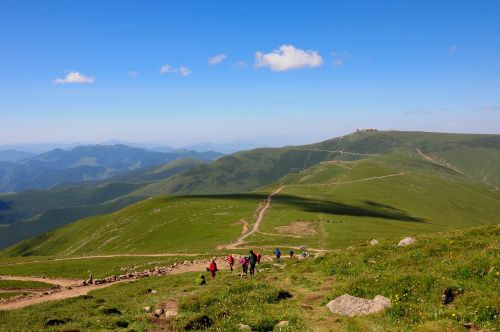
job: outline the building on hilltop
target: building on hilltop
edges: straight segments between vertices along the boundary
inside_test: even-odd
[[[378,131],[378,129],[372,128],[368,128],[366,129],[356,129],[357,132],[374,132]]]

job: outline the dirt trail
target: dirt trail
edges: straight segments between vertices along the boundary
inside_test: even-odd
[[[251,230],[243,234],[234,242],[230,244],[218,247],[218,249],[237,249],[244,244],[244,240],[249,236],[257,232],[258,232],[261,223],[267,210],[268,210],[271,204],[272,197],[278,194],[285,187],[281,185],[281,187],[272,192],[266,199],[264,204],[260,204],[257,210],[257,217]]]
[[[8,302],[0,303],[0,310],[13,310],[40,303],[65,299],[85,295],[91,291],[108,287],[116,284],[133,281],[138,279],[127,279],[98,285],[82,286],[73,287],[79,284],[79,281],[71,280],[71,285],[69,279],[34,278],[30,277],[12,277],[2,276],[2,279],[19,280],[26,280],[41,281],[49,283],[58,284],[65,287],[71,287],[60,290],[55,290],[51,293],[47,294],[42,292],[37,294],[32,297],[28,297],[15,300]],[[191,272],[205,271],[209,261],[202,261],[187,265],[178,265],[162,275],[170,275]]]
[[[324,183],[302,184],[292,184],[286,186],[293,187],[316,186],[330,186],[334,185],[345,184],[361,182],[368,181],[393,177],[406,175],[409,172],[403,171],[402,172],[389,174],[380,176],[371,177],[360,179],[355,180],[343,181],[328,183]]]
[[[378,154],[371,154],[359,153],[349,152],[341,150],[335,150],[317,149],[301,149],[297,148],[295,149],[290,149],[288,150],[303,151],[315,151],[328,152],[344,154],[362,156],[378,156]]]
[[[436,165],[444,167],[449,169],[455,172],[460,174],[465,175],[464,173],[456,168],[452,165],[446,162],[439,161],[436,159],[429,156],[425,154],[418,148],[416,148],[417,153],[425,160],[430,162]]]
[[[0,276],[0,280],[6,280],[27,281],[34,281],[43,282],[56,285],[63,287],[76,286],[79,282],[79,280],[70,279],[56,278],[31,277],[19,276]]]
[[[19,262],[13,262],[1,264],[0,265],[1,266],[19,265],[37,263],[44,263],[56,261],[79,260],[85,259],[104,258],[127,257],[180,257],[184,256],[189,257],[196,257],[205,255],[209,255],[209,253],[153,253],[151,254],[115,254],[97,255],[93,255],[74,257],[70,257],[58,258],[42,260],[34,260]]]

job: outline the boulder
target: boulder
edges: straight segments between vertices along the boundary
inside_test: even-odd
[[[391,306],[391,301],[390,299],[380,295],[375,296],[373,300],[361,298],[353,296],[345,294],[331,301],[326,305],[332,313],[350,316],[366,315],[376,313],[382,311],[386,308]]]
[[[410,237],[406,237],[400,241],[400,242],[396,245],[400,247],[409,245],[414,243],[417,241],[414,238]]]
[[[371,239],[369,242],[370,245],[373,246],[379,245],[379,241],[376,239]]]
[[[164,312],[163,308],[159,308],[161,309],[156,309],[154,312],[155,315],[159,317],[159,316],[163,314]]]

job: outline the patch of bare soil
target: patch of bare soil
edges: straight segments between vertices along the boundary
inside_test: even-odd
[[[275,230],[279,233],[283,234],[304,235],[313,235],[317,233],[312,223],[310,222],[299,221],[295,221],[286,226],[281,226],[275,227]]]
[[[173,318],[177,316],[179,308],[178,301],[176,300],[169,299],[164,301],[163,301],[158,305],[159,309],[155,309],[156,313],[154,313],[150,319],[151,322],[155,324],[155,328],[148,331],[175,331],[170,323]]]

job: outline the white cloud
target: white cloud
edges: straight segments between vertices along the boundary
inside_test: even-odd
[[[255,63],[256,67],[270,67],[271,70],[276,71],[286,71],[292,69],[296,69],[305,67],[309,67],[313,68],[322,65],[323,59],[317,51],[309,50],[305,51],[301,49],[296,48],[292,45],[282,45],[276,50],[270,53],[264,54],[260,52],[255,52]]]
[[[208,59],[208,64],[212,65],[216,65],[224,61],[227,57],[225,54],[218,54]]]
[[[182,66],[179,69],[179,71],[180,75],[185,77],[186,76],[190,75],[191,74],[191,70],[189,68]]]
[[[163,65],[160,69],[160,74],[162,74],[176,72],[176,69],[172,68],[170,65],[167,64]]]
[[[54,80],[53,81],[54,84],[61,84],[80,83],[92,83],[94,82],[94,78],[89,76],[84,75],[79,72],[74,71],[70,71],[64,78],[58,78]]]
[[[178,72],[181,76],[185,76],[184,77],[189,75],[192,73],[190,69],[184,66],[182,66],[177,69],[167,64],[160,68],[160,74],[171,73],[176,73]]]

